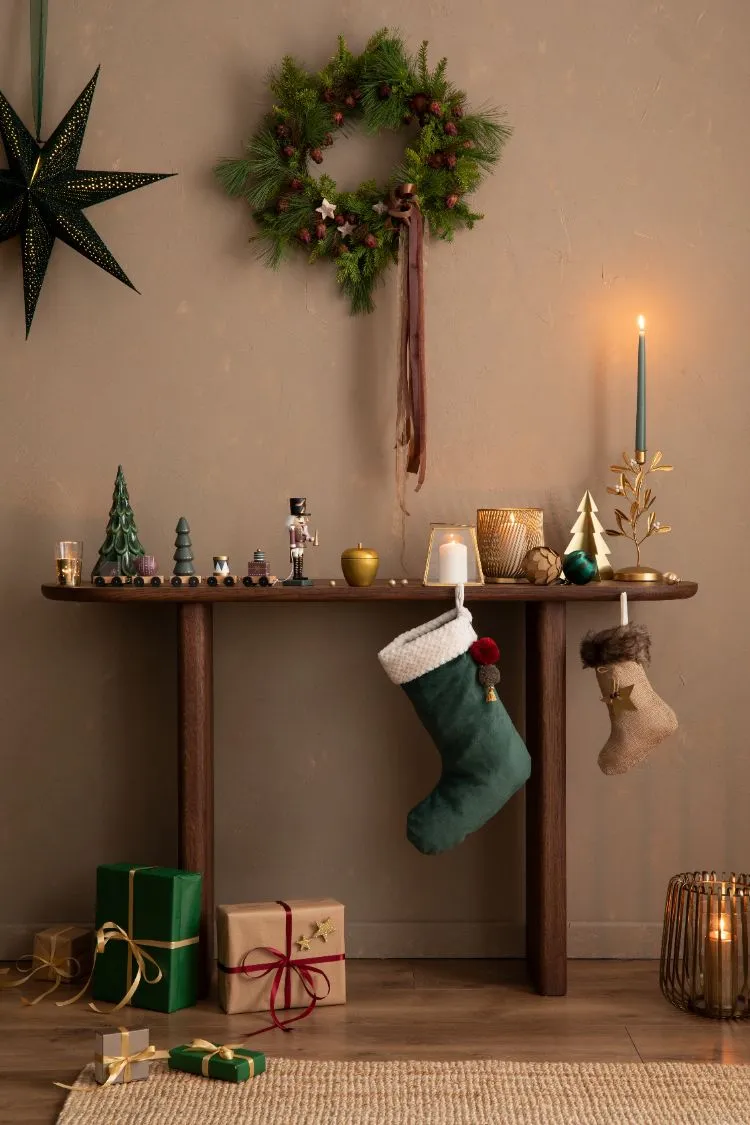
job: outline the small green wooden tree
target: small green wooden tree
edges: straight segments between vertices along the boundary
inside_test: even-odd
[[[118,466],[114,487],[112,505],[109,514],[105,540],[99,551],[99,557],[92,573],[92,579],[101,573],[112,573],[112,566],[116,567],[118,575],[135,575],[135,559],[144,555],[144,550],[139,540],[134,514],[130,504],[127,486],[122,467]]]
[[[195,572],[193,562],[192,547],[189,524],[185,518],[181,516],[176,527],[175,551],[173,557],[175,564],[173,574],[179,576],[192,576]]]

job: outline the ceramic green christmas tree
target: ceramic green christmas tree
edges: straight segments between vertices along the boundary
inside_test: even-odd
[[[118,466],[105,540],[100,548],[97,562],[92,572],[92,579],[100,574],[107,575],[115,574],[131,576],[136,573],[135,560],[144,554],[144,550],[139,540],[134,514],[130,503],[126,481],[123,473],[122,466]]]
[[[175,563],[173,575],[186,577],[194,575],[195,571],[193,563],[192,546],[188,521],[181,516],[176,527],[175,551],[173,556]]]

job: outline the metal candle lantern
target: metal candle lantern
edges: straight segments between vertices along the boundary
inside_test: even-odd
[[[666,900],[660,968],[660,985],[664,996],[678,1008],[712,1018],[746,1018],[750,1013],[750,983],[748,978],[750,906],[750,876],[746,874],[717,876],[716,872],[695,872],[676,875],[670,879]]]
[[[476,532],[474,525],[432,523],[427,553],[423,582],[425,586],[481,585],[484,581]]]
[[[523,561],[530,550],[543,545],[543,510],[538,508],[511,508],[491,509],[477,510],[477,533],[482,566],[486,581],[492,583],[517,580],[523,576]]]

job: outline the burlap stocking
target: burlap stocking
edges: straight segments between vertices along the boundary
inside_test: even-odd
[[[581,654],[584,666],[595,668],[602,699],[608,706],[612,728],[610,736],[598,757],[599,768],[606,774],[622,774],[645,759],[653,749],[678,728],[677,719],[673,711],[655,692],[646,675],[643,665],[648,662],[650,653],[650,638],[644,626],[627,625],[588,635],[581,644]]]

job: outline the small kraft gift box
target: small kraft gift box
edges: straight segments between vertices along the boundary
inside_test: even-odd
[[[155,1050],[149,1047],[149,1028],[118,1028],[112,1027],[97,1031],[94,1061],[94,1076],[97,1083],[111,1085],[146,1079],[149,1077],[149,1059],[155,1055]]]
[[[238,1083],[243,1082],[266,1071],[266,1059],[263,1053],[242,1048],[237,1044],[218,1045],[202,1039],[195,1039],[191,1043],[169,1049],[169,1068],[209,1078]]]
[[[344,905],[332,899],[312,899],[217,906],[218,1003],[226,1013],[265,1011],[270,1014],[274,1026],[280,1027],[304,1018],[318,1006],[346,1003]],[[277,1010],[304,1009],[299,1015],[283,1020],[278,1019]]]
[[[88,974],[91,969],[93,955],[94,937],[92,930],[73,925],[56,925],[37,932],[34,937],[32,959],[32,966],[35,970],[35,978],[40,981],[58,981],[62,975],[63,981],[73,981]]]
[[[167,868],[120,863],[99,866],[97,870],[96,927],[97,944],[93,977],[93,1000],[114,1003],[118,1008],[126,1004],[157,1011],[170,1012],[193,1005],[197,1002],[198,980],[198,935],[201,905],[202,878],[200,874]]]

